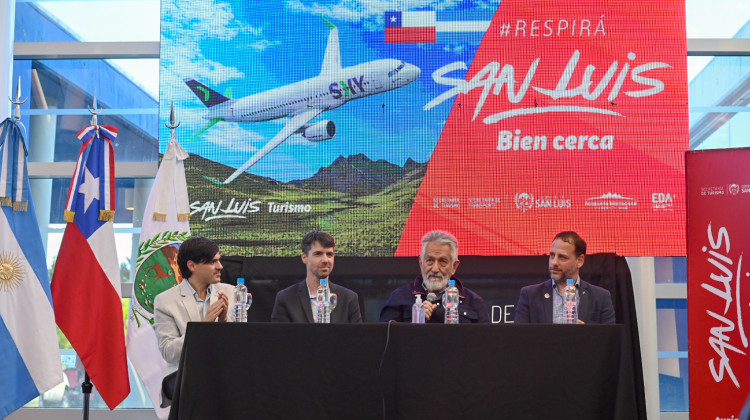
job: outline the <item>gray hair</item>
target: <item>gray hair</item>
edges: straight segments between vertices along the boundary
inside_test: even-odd
[[[438,230],[428,232],[424,235],[421,241],[422,243],[422,249],[421,256],[424,257],[428,243],[434,243],[442,245],[446,244],[450,246],[452,262],[453,263],[458,260],[458,243],[456,238],[450,233]]]

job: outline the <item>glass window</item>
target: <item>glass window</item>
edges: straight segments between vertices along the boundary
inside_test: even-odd
[[[655,267],[655,282],[659,283],[686,284],[686,257],[655,257],[654,261]]]
[[[14,65],[14,80],[20,76],[22,96],[30,98],[22,107],[23,122],[28,129],[30,161],[50,162],[73,161],[77,159],[81,143],[75,136],[81,129],[91,124],[91,115],[89,111],[96,93],[98,108],[103,109],[98,123],[114,126],[120,130],[114,144],[116,161],[149,161],[154,162],[158,160],[158,102],[146,89],[133,82],[129,76],[106,60],[15,60]],[[153,80],[158,80],[158,71],[154,69]],[[156,64],[157,60],[147,60]],[[144,60],[125,60],[131,62]]]
[[[750,128],[750,61],[750,57],[719,56],[711,58],[708,62],[694,60],[688,56],[688,66],[696,72],[689,84],[690,135],[691,149],[702,149],[740,147],[750,146],[750,139],[746,134]]]
[[[687,330],[687,301],[683,299],[658,299],[657,304],[657,320],[659,367],[660,401],[662,411],[688,411],[688,353]]]

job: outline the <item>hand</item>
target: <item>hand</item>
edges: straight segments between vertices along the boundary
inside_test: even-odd
[[[227,295],[223,292],[219,292],[218,294],[218,298],[221,300],[224,300],[227,304],[228,306],[228,299]]]
[[[432,302],[426,300],[422,302],[425,309],[425,321],[429,321],[434,310],[437,306],[437,305],[432,303]]]
[[[582,320],[578,319],[577,322],[577,324],[585,324]]]
[[[217,301],[210,305],[206,313],[204,320],[206,322],[213,322],[217,320],[217,318],[219,322],[227,322],[228,299],[225,294],[220,292],[218,296],[219,298]]]
[[[219,301],[223,301],[225,303],[224,308],[224,310],[219,314],[218,319],[219,322],[224,322],[228,321],[227,316],[229,306],[229,302],[228,298],[226,294],[222,292],[218,292]]]

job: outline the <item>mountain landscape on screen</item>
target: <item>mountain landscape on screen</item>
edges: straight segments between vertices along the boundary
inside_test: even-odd
[[[383,160],[374,161],[362,154],[339,158],[307,179],[284,182],[244,172],[232,184],[225,185],[218,181],[232,174],[233,168],[193,154],[184,162],[191,208],[191,228],[203,235],[221,242],[223,255],[260,256],[295,256],[299,254],[300,234],[289,229],[290,224],[301,226],[308,231],[316,229],[329,231],[336,239],[336,254],[366,256],[393,255],[398,244],[399,236],[393,232],[401,232],[428,164],[408,160],[402,167]]]

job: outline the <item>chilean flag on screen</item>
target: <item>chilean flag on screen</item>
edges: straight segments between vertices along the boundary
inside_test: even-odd
[[[388,11],[385,15],[385,43],[436,43],[436,11],[407,11],[403,12],[393,11]]]
[[[117,128],[105,126],[88,126],[77,135],[83,142],[69,191],[65,214],[67,225],[58,255],[51,285],[56,322],[80,357],[90,378],[109,408],[113,409],[126,398],[130,391],[126,356],[123,313],[120,289],[120,275],[113,230],[114,208],[114,158],[112,142],[117,133]]]

